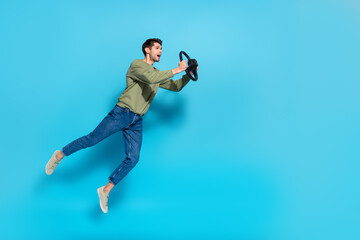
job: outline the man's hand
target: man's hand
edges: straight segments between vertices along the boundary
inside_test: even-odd
[[[186,61],[185,60],[181,60],[183,61],[179,62],[179,64],[177,68],[173,69],[172,68],[173,75],[175,75],[182,72],[186,70],[188,66]]]

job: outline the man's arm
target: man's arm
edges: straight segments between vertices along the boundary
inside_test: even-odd
[[[184,75],[183,75],[181,79],[175,81],[171,79],[169,79],[166,81],[162,82],[159,86],[161,88],[162,88],[173,91],[177,92],[181,91],[186,84],[190,81],[190,79],[186,74]]]
[[[137,63],[133,63],[130,68],[130,73],[136,80],[147,83],[148,84],[154,84],[161,83],[168,80],[176,74],[177,74],[183,71],[187,68],[187,64],[185,60],[184,60],[180,62],[178,67],[174,69],[170,70],[161,71],[157,71],[150,69],[145,68],[142,64]]]
[[[177,68],[173,69],[172,70],[173,75],[175,75],[182,72],[186,70],[188,66],[185,60],[181,60],[183,61],[179,62],[179,64]]]

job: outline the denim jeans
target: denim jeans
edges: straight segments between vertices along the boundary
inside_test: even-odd
[[[77,139],[65,146],[62,150],[65,156],[68,156],[79,150],[95,145],[109,136],[117,132],[122,130],[125,142],[125,150],[126,158],[113,172],[109,177],[110,182],[115,185],[124,178],[137,163],[139,158],[142,140],[142,117],[126,108],[116,105],[101,122],[92,132],[87,135]]]

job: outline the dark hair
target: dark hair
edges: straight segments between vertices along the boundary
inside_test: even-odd
[[[150,48],[151,50],[151,48],[154,44],[156,42],[160,44],[161,45],[162,45],[162,41],[160,39],[156,38],[150,38],[152,39],[147,39],[142,46],[142,50],[144,55],[146,56],[145,48]]]

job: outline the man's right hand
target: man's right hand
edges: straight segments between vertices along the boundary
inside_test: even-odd
[[[179,64],[177,68],[173,69],[172,68],[173,75],[180,73],[186,70],[188,66],[186,61],[185,60],[181,60],[183,61],[179,62]]]

